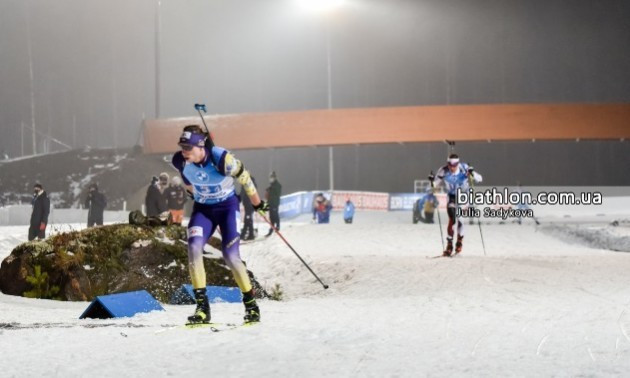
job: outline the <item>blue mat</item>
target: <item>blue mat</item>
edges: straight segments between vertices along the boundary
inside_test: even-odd
[[[145,290],[137,291],[100,296],[96,297],[80,317],[80,319],[89,318],[97,318],[102,319],[124,317],[131,317],[138,313],[144,313],[152,311],[165,311],[159,302]]]
[[[223,302],[232,303],[240,303],[242,300],[242,295],[240,289],[237,287],[213,286],[207,286],[206,289],[208,298],[211,303],[219,303]],[[170,304],[193,304],[195,303],[192,285],[186,284],[180,287],[171,297]]]

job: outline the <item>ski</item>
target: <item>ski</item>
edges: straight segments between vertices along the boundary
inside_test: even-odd
[[[449,256],[443,255],[443,254],[430,257],[426,257],[431,259],[444,258],[453,258],[459,255],[461,253],[456,252]]]
[[[212,332],[219,332],[225,327],[235,326],[235,324],[211,323],[187,323],[182,327],[179,328],[192,329],[198,329],[202,328],[204,329],[208,329]]]
[[[235,323],[186,323],[182,328],[189,329],[208,329],[214,333],[229,330],[246,327],[250,327],[255,325],[260,322],[248,322],[239,324]]]
[[[212,322],[210,323],[187,323],[183,325],[169,327],[157,331],[156,334],[161,333],[172,330],[181,329],[193,330],[198,329],[204,329],[208,330],[213,333],[217,333],[219,332],[241,328],[250,327],[255,325],[260,322],[239,323],[220,323]]]

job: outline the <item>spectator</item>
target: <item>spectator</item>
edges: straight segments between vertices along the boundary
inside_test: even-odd
[[[186,201],[187,197],[186,192],[182,185],[182,181],[179,176],[175,176],[171,181],[169,187],[165,189],[164,194],[167,203],[167,207],[173,218],[173,223],[180,225],[182,224],[184,213],[184,205]]]
[[[270,221],[274,226],[278,230],[280,230],[280,223],[279,210],[281,191],[281,185],[277,179],[275,171],[272,171],[269,178],[270,184],[266,191],[269,208]],[[273,228],[270,228],[268,232],[265,236],[268,237],[273,233]]]
[[[329,223],[330,219],[330,213],[332,206],[329,200],[324,197],[323,193],[319,193],[316,197],[313,206],[313,220],[316,220],[318,224]]]
[[[153,216],[158,217],[162,213],[168,210],[166,203],[162,194],[159,187],[159,180],[157,176],[153,176],[145,197],[146,214],[148,217]]]
[[[353,218],[355,210],[355,207],[350,198],[348,198],[345,205],[344,210],[344,219],[345,223],[350,224],[353,222]]]
[[[254,229],[253,220],[254,208],[251,201],[247,195],[241,195],[241,199],[243,204],[244,210],[244,222],[240,235],[241,240],[253,240],[257,237]],[[251,178],[255,188],[256,186],[256,181],[252,175]]]
[[[41,239],[45,239],[45,230],[48,222],[48,218],[50,211],[50,202],[48,197],[41,184],[38,183],[34,185],[34,194],[31,202],[33,207],[30,222],[28,240],[30,241],[36,238]]]
[[[87,226],[91,227],[95,225],[103,225],[103,218],[104,210],[107,204],[106,198],[103,194],[98,191],[98,187],[96,183],[92,183],[89,187],[88,195],[85,202],[85,206],[88,210],[88,217]]]
[[[169,177],[168,173],[164,172],[161,172],[159,176],[159,185],[158,187],[161,193],[164,194],[165,190],[168,188],[169,184]]]
[[[430,224],[434,224],[434,213],[439,203],[431,188],[429,188],[424,196],[417,200],[415,205],[414,212],[414,223],[420,220],[424,223]]]

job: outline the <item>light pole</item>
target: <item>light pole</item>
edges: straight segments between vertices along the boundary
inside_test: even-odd
[[[27,33],[27,48],[29,64],[30,103],[31,119],[32,141],[32,154],[37,156],[37,138],[36,133],[35,110],[35,97],[34,84],[33,61],[31,41],[30,16],[29,6],[26,2],[24,5],[26,14],[25,17]]]
[[[331,65],[330,42],[330,22],[331,21],[327,20],[326,25],[326,42],[327,64],[327,100],[328,110],[332,110],[332,90]],[[329,177],[330,191],[332,192],[334,189],[334,153],[332,144],[329,148]]]
[[[161,39],[161,19],[160,15],[161,1],[157,0],[156,4],[155,25],[155,118],[159,120],[160,114],[160,61]]]

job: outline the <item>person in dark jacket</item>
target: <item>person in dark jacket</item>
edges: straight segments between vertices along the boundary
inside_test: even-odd
[[[162,213],[168,210],[166,202],[164,196],[160,190],[158,177],[153,176],[150,184],[147,190],[145,199],[146,213],[147,217],[154,216],[158,217]]]
[[[30,221],[28,240],[30,241],[36,238],[41,239],[45,239],[45,230],[48,222],[48,218],[50,211],[50,202],[48,197],[41,184],[38,183],[34,185],[34,195],[32,201],[31,201],[33,208]]]
[[[181,177],[175,176],[171,181],[170,185],[164,190],[163,194],[166,200],[167,204],[168,210],[171,214],[173,218],[173,223],[176,224],[181,225],[184,215],[184,206],[187,199],[187,195],[185,190],[182,184]]]
[[[247,195],[241,195],[241,198],[244,209],[244,222],[240,235],[240,240],[254,240],[256,236],[254,229],[253,220],[254,208],[251,201]],[[256,186],[256,181],[252,175],[251,178],[255,188]]]
[[[270,184],[266,191],[269,207],[269,211],[270,221],[278,231],[280,228],[280,223],[279,210],[281,191],[282,186],[277,179],[275,171],[272,171],[270,175]],[[273,233],[273,228],[270,228],[268,232],[265,236],[268,237]]]
[[[87,226],[91,227],[95,225],[103,225],[103,218],[104,210],[107,204],[106,198],[103,194],[98,191],[98,187],[96,183],[92,183],[89,187],[89,191],[85,202],[85,206],[88,210],[88,217]]]

